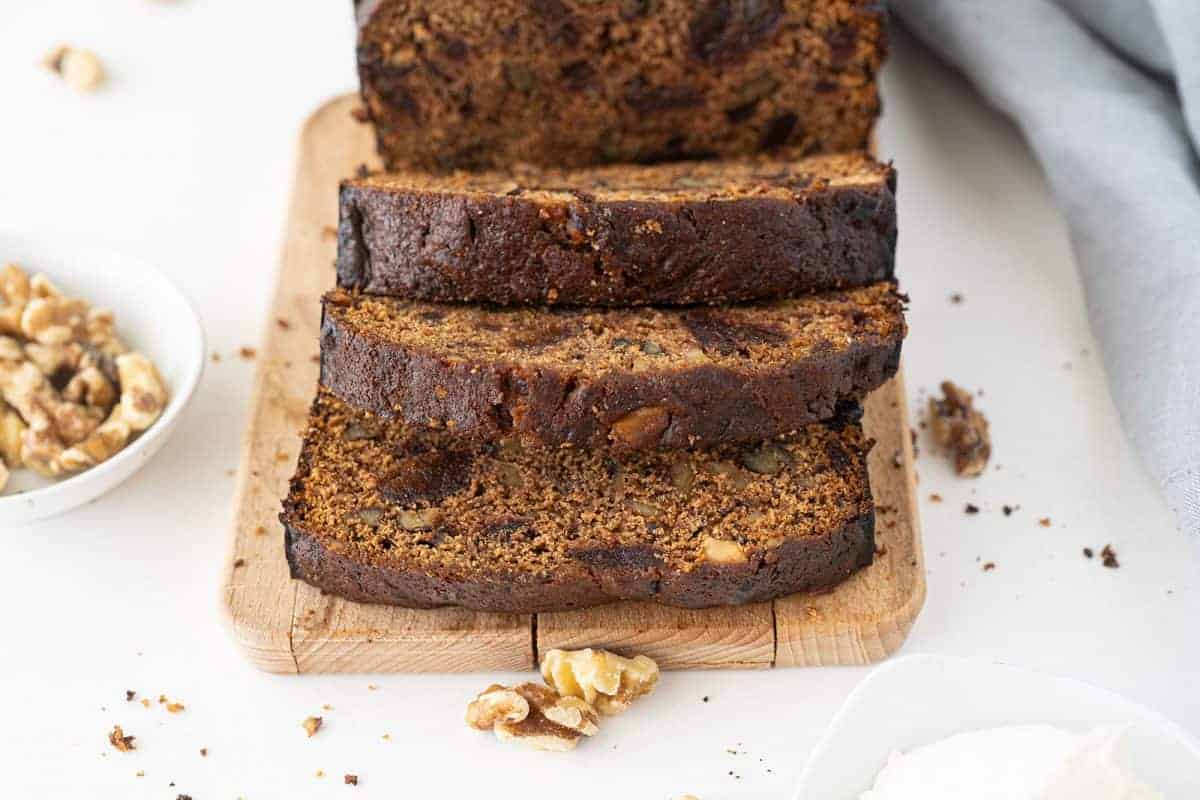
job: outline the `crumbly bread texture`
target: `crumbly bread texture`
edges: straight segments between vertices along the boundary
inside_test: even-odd
[[[515,433],[543,445],[641,449],[674,448],[769,439],[831,416],[841,401],[857,400],[895,374],[904,334],[903,299],[889,282],[867,287],[757,305],[683,309],[549,309],[436,305],[336,291],[326,295],[321,346],[321,382],[344,400],[360,408],[466,438],[490,439]]]
[[[391,169],[408,165],[430,170],[491,168],[521,162],[566,166],[732,156],[792,146],[806,153],[864,149],[880,109],[876,78],[886,47],[886,13],[880,0],[375,0],[356,0],[358,72],[367,115],[374,122],[380,154]]]
[[[615,453],[599,450],[526,448],[513,438],[468,450],[453,435],[422,431],[354,409],[321,389],[314,403],[298,466],[281,517],[292,576],[351,600],[421,608],[454,605],[480,610],[528,613],[588,606],[618,599],[653,599],[675,606],[698,607],[759,601],[794,592],[829,588],[872,560],[874,519],[866,463],[869,446],[852,411],[827,424],[806,426],[786,441],[698,450]]]
[[[459,172],[441,177],[412,171],[344,181],[340,197],[338,277],[341,287],[419,300],[615,306],[738,302],[790,296],[816,290],[866,285],[893,277],[896,234],[895,171],[860,152],[795,160],[760,157],[729,161],[611,166],[572,170],[519,167],[482,174]]]

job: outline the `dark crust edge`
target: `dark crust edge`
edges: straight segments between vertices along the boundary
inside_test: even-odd
[[[365,563],[329,549],[322,540],[291,521],[296,514],[289,497],[280,516],[285,532],[285,550],[291,577],[350,600],[415,608],[457,606],[473,610],[524,614],[575,609],[621,600],[650,599],[669,606],[696,608],[759,602],[798,592],[818,592],[830,589],[873,561],[875,516],[868,497],[866,510],[833,532],[788,539],[774,551],[774,563],[768,563],[759,555],[742,565],[703,565],[689,572],[665,570],[659,561],[642,551],[605,550],[573,570],[562,570],[547,578],[496,573],[467,578]]]
[[[397,190],[356,180],[344,181],[340,189],[337,270],[339,286],[371,293],[442,302],[548,303],[567,305],[622,305],[742,302],[873,283],[893,278],[897,237],[894,169],[880,164],[878,181],[802,192],[793,199],[750,197],[715,202],[599,200],[581,192],[573,202],[546,202],[519,196]]]
[[[676,448],[765,440],[832,417],[841,403],[860,398],[890,379],[898,368],[903,339],[902,327],[894,338],[857,342],[841,353],[819,354],[779,369],[754,373],[708,365],[663,372],[614,373],[586,382],[576,376],[548,368],[528,369],[515,362],[449,363],[433,353],[401,346],[343,326],[332,314],[322,312],[320,383],[342,400],[360,409],[427,428],[433,419],[465,439],[486,440],[515,433],[546,446]],[[662,432],[631,443],[610,439],[611,427],[631,411],[648,406],[665,407],[668,417]]]

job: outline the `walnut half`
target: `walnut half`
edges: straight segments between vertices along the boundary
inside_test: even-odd
[[[601,714],[611,715],[624,712],[635,699],[651,692],[657,683],[660,669],[653,660],[645,656],[626,658],[605,650],[588,648],[572,651],[554,649],[547,652],[542,660],[541,671],[546,682],[562,695],[580,698],[596,708]]]
[[[595,710],[587,703],[576,697],[560,697],[553,689],[533,683],[523,683],[510,688],[495,684],[480,693],[467,707],[466,720],[470,726],[479,730],[492,730],[500,741],[518,741],[539,750],[562,751],[573,750],[581,737],[594,735],[597,731],[598,718]]]

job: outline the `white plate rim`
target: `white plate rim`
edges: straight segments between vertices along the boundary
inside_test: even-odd
[[[794,795],[794,800],[808,800],[805,796],[814,772],[828,757],[835,737],[846,721],[857,709],[859,699],[890,673],[923,663],[934,665],[952,665],[960,668],[1005,670],[1029,678],[1070,684],[1103,698],[1112,705],[1130,710],[1177,739],[1182,746],[1191,752],[1196,761],[1200,764],[1200,741],[1181,726],[1160,712],[1140,704],[1108,689],[1075,678],[1048,673],[996,660],[929,653],[917,653],[891,659],[875,668],[857,684],[831,719],[822,736],[814,747],[801,772]]]

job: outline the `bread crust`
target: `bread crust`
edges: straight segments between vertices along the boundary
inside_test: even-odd
[[[855,336],[848,345],[823,342],[806,355],[767,367],[736,359],[705,360],[698,363],[674,362],[661,368],[601,370],[587,375],[569,361],[531,363],[517,351],[506,357],[476,358],[442,350],[433,342],[400,343],[346,317],[339,306],[355,299],[334,293],[326,297],[321,336],[321,384],[355,407],[415,425],[449,429],[464,438],[488,440],[514,433],[545,446],[608,447],[634,449],[677,448],[769,439],[832,416],[840,403],[861,398],[896,374],[904,333],[900,296],[889,295],[889,330]],[[646,413],[642,420],[628,415]]]
[[[696,481],[708,481],[703,488],[663,483],[659,456],[633,455],[599,471],[586,466],[594,460],[539,453],[532,458],[545,466],[516,488],[499,489],[496,457],[503,458],[504,446],[478,449],[461,462],[447,434],[387,433],[412,430],[355,410],[321,390],[313,405],[303,447],[280,515],[291,576],[353,601],[425,608],[452,605],[483,611],[530,613],[586,607],[623,599],[648,599],[674,606],[694,608],[757,602],[796,592],[826,590],[873,561],[874,511],[866,463],[872,442],[862,437],[859,407],[846,405],[832,421],[805,429],[783,462],[740,474],[745,481],[703,478],[709,466],[744,450],[694,451],[679,457],[697,465]],[[726,543],[741,542],[738,561],[720,562],[694,554],[693,543],[712,533]],[[649,525],[635,501],[638,496],[661,504],[666,515],[659,525]],[[429,514],[429,528],[404,526],[405,514]],[[589,508],[572,521],[569,507],[577,494]],[[653,493],[669,486],[679,504],[667,512],[668,499]],[[520,526],[505,524],[514,507],[528,517]],[[538,561],[551,543],[559,552],[549,561]],[[375,515],[369,523],[357,518],[365,510]],[[496,532],[510,529],[523,532],[510,538]],[[442,556],[439,547],[465,546]],[[416,460],[419,468],[396,471]],[[699,502],[692,490],[707,492]],[[781,517],[764,517],[773,508]]]
[[[518,613],[537,613],[587,607],[620,600],[653,600],[672,607],[697,608],[760,602],[798,592],[818,592],[830,589],[874,560],[874,511],[868,511],[837,530],[787,541],[778,548],[778,560],[771,564],[759,559],[737,565],[703,565],[689,572],[667,570],[649,551],[612,549],[595,553],[591,563],[543,577],[499,573],[465,576],[371,564],[332,550],[323,539],[290,522],[287,509],[283,515],[285,546],[291,576],[331,593],[354,601],[417,608],[457,606],[479,611]]]
[[[894,169],[864,157],[846,156],[855,179],[830,182],[825,161],[760,163],[748,174],[732,165],[671,165],[660,167],[614,167],[588,171],[492,175],[486,192],[450,181],[369,178],[344,181],[340,194],[338,285],[377,294],[429,301],[618,306],[716,304],[792,296],[817,290],[861,286],[892,278],[897,237]],[[663,195],[621,188],[648,180],[662,182]],[[690,172],[704,172],[706,186],[680,187],[697,182]],[[548,185],[568,188],[549,193],[529,188]],[[728,185],[720,182],[721,170],[731,172]]]
[[[485,169],[521,162],[573,166],[619,162],[645,163],[690,158],[721,158],[794,146],[804,153],[865,149],[880,108],[876,77],[887,48],[887,14],[880,0],[624,0],[601,3],[578,0],[359,0],[357,62],[364,107],[375,127],[379,151],[390,169],[411,166],[426,170]]]

